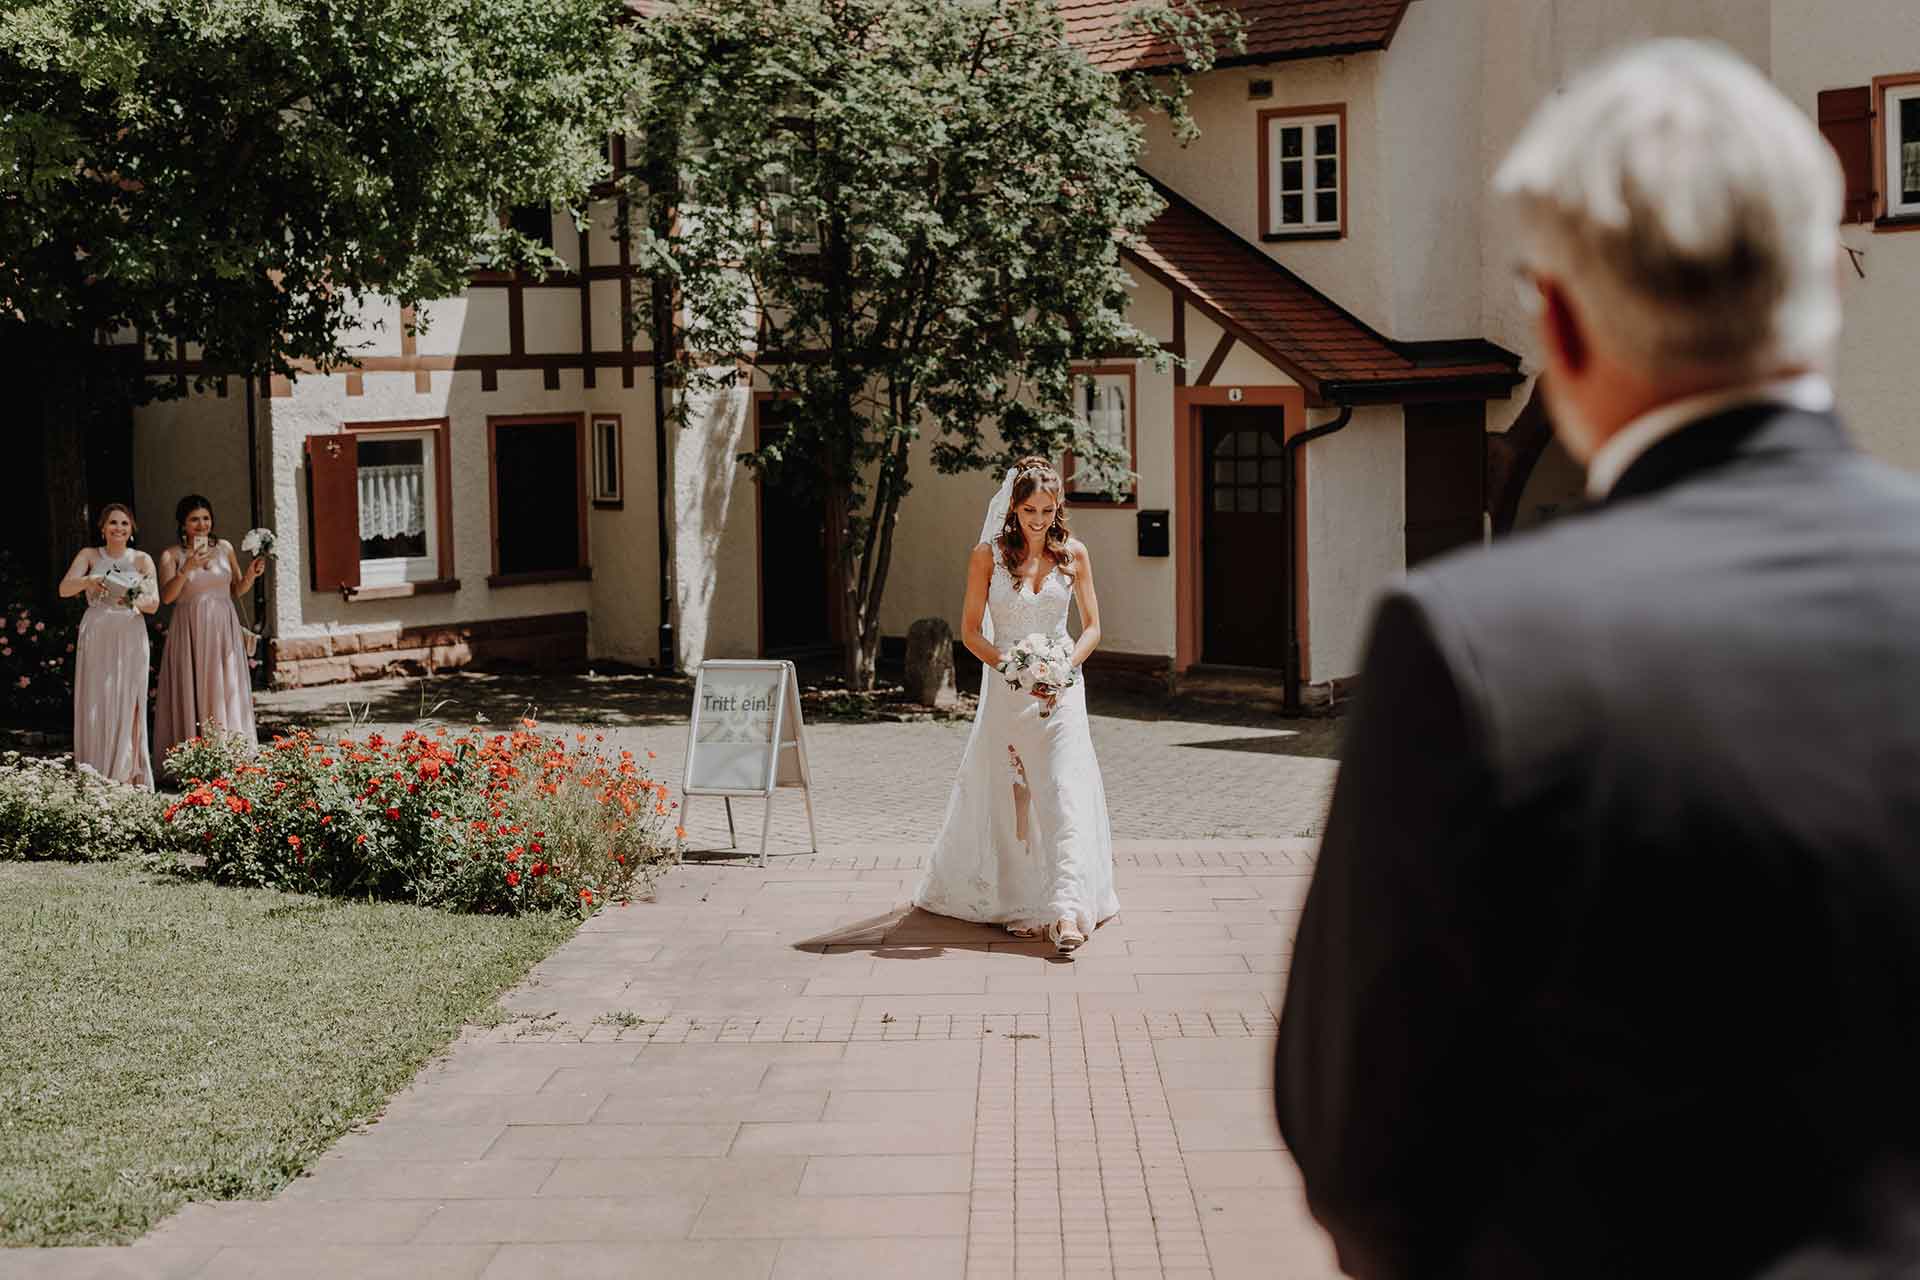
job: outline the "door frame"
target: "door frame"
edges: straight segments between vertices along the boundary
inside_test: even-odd
[[[755,487],[754,523],[754,560],[756,584],[756,654],[763,659],[766,655],[765,624],[767,611],[764,563],[764,478],[755,471],[752,476]],[[826,570],[828,596],[826,609],[830,644],[844,646],[844,629],[838,602],[842,578],[838,557],[829,548]],[[755,452],[762,446],[763,405],[773,400],[794,398],[790,393],[756,389],[752,394],[751,435]],[[828,530],[829,541],[833,541],[834,531]]]
[[[1202,553],[1204,450],[1203,412],[1207,407],[1279,408],[1283,415],[1282,440],[1287,441],[1305,430],[1306,392],[1297,385],[1228,387],[1212,385],[1174,388],[1175,599],[1176,631],[1175,672],[1185,672],[1201,661],[1203,629],[1203,575]],[[1294,534],[1291,582],[1300,634],[1300,659],[1303,671],[1310,669],[1306,538],[1307,490],[1305,466],[1296,467],[1291,498]]]

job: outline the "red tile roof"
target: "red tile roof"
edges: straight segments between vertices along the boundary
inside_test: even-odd
[[[1373,398],[1416,398],[1449,382],[1485,384],[1497,395],[1521,379],[1514,356],[1489,343],[1396,344],[1323,295],[1299,277],[1159,183],[1155,185],[1168,207],[1122,249],[1132,260],[1239,339],[1300,380],[1315,398],[1339,400],[1370,391]]]
[[[1410,0],[1216,0],[1239,13],[1245,25],[1246,53],[1222,57],[1229,64],[1254,63],[1387,48]],[[1082,49],[1095,66],[1112,71],[1156,69],[1176,65],[1183,61],[1177,49],[1160,40],[1126,29],[1125,19],[1140,0],[1059,0],[1058,8],[1066,24],[1069,41]]]

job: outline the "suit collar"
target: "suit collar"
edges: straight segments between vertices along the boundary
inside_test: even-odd
[[[1777,403],[1747,404],[1696,420],[1661,438],[1627,466],[1603,501],[1607,504],[1655,492],[1739,458],[1770,454],[1845,451],[1853,447],[1837,418],[1831,412],[1812,412]]]
[[[1813,372],[1728,385],[1673,400],[1649,410],[1614,433],[1596,452],[1588,467],[1587,488],[1590,499],[1604,499],[1627,469],[1655,444],[1689,425],[1737,408],[1761,404],[1785,405],[1811,412],[1830,412],[1834,403],[1833,389],[1823,374]]]

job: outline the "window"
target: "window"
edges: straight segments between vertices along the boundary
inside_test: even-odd
[[[1885,194],[1881,212],[1886,219],[1920,219],[1920,74],[1910,76],[1884,77],[1875,81],[1881,96],[1881,110],[1876,120],[1876,129],[1880,136],[1878,155],[1883,181],[1880,188]]]
[[[1278,109],[1259,113],[1260,145],[1261,222],[1263,239],[1338,238],[1345,231],[1344,133],[1345,108],[1337,106]]]
[[[592,497],[594,505],[601,508],[620,508],[623,504],[622,431],[621,418],[616,415],[602,415],[593,417],[590,435],[593,451],[593,476]]]
[[[544,205],[514,206],[509,212],[507,223],[511,228],[543,248],[551,249],[554,244],[553,215],[551,209]]]
[[[434,580],[440,576],[437,555],[437,477],[435,469],[435,432],[382,432],[359,439],[357,454],[358,531],[360,547],[360,584],[364,588]]]
[[[1069,451],[1061,462],[1069,497],[1074,501],[1120,504],[1131,503],[1135,497],[1135,466],[1134,371],[1131,365],[1095,366],[1077,370],[1073,382],[1073,410],[1085,435],[1117,451],[1125,462],[1103,467],[1092,459],[1081,462]]]
[[[587,532],[586,427],[584,415],[538,415],[530,416],[496,416],[488,418],[494,572],[489,578],[489,586],[589,578]]]
[[[448,420],[440,419],[345,424],[338,430],[308,437],[306,444],[313,589],[339,592],[348,599],[376,599],[458,587],[453,571],[451,496]]]

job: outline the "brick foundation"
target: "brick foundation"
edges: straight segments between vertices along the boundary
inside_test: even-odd
[[[587,614],[576,612],[414,627],[386,626],[357,631],[274,639],[273,687],[288,688],[389,677],[425,675],[488,661],[523,663],[538,669],[564,668],[585,663],[587,656]]]

